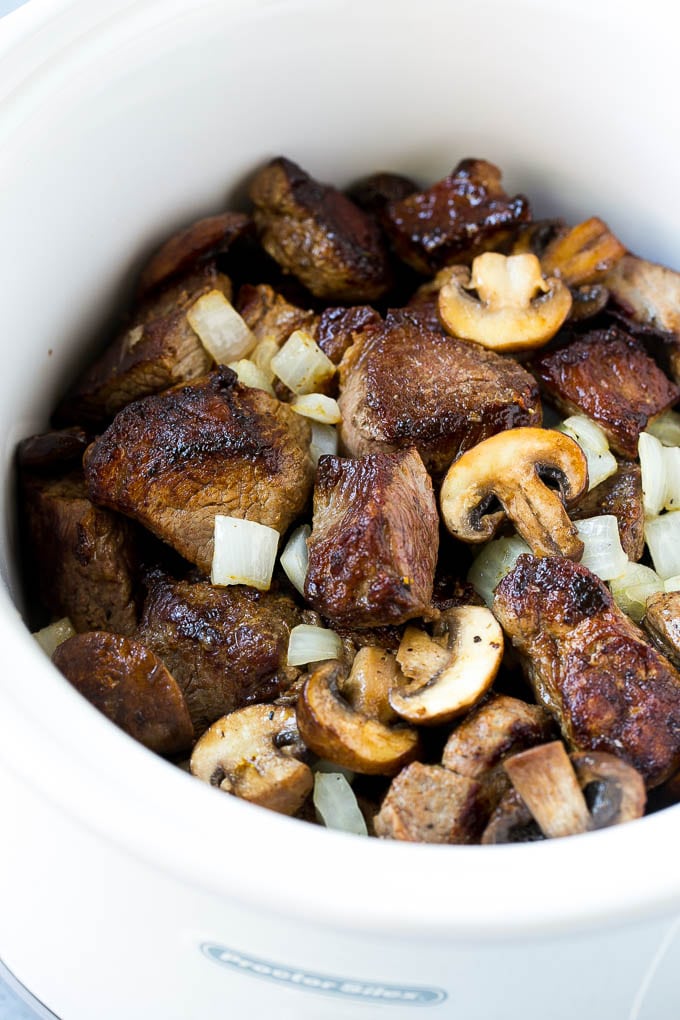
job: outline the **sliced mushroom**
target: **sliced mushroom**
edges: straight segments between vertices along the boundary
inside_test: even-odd
[[[587,804],[573,768],[563,744],[558,740],[517,754],[505,761],[504,767],[515,789],[533,816],[546,838],[565,836],[585,832],[593,827]]]
[[[473,543],[483,542],[493,537],[507,515],[537,556],[560,554],[578,560],[583,552],[583,545],[562,504],[574,504],[587,489],[588,479],[586,458],[578,444],[566,435],[553,431],[531,428],[519,428],[502,432],[485,440],[466,452],[450,467],[441,489],[441,510],[446,526],[456,538]],[[502,509],[490,512],[494,497],[501,503]],[[543,478],[558,485],[559,493],[548,487]]]
[[[392,775],[417,757],[419,750],[419,738],[415,729],[398,726],[388,726],[354,709],[342,696],[339,689],[342,683],[342,665],[335,660],[323,664],[312,673],[306,682],[297,704],[297,720],[300,733],[306,745],[321,757],[360,773],[372,775]]]
[[[374,823],[376,836],[413,842],[465,844],[477,842],[487,814],[483,790],[478,782],[451,772],[438,765],[426,765],[416,762],[401,771],[392,783]]]
[[[538,258],[531,254],[505,256],[496,252],[487,252],[474,259],[471,272],[464,266],[451,267],[449,280],[439,291],[439,315],[447,330],[457,337],[475,342],[497,351],[510,352],[541,347],[556,334],[570,312],[572,299],[568,286],[555,277],[544,278]],[[477,298],[469,292],[476,291]]]
[[[340,693],[357,711],[386,725],[396,722],[399,716],[390,706],[389,693],[394,684],[398,682],[401,672],[394,653],[383,648],[374,646],[365,646],[359,650],[354,658],[349,675],[340,685]]]
[[[542,706],[530,704],[510,696],[492,694],[457,726],[447,741],[442,758],[442,765],[462,775],[477,779],[511,755],[535,745],[550,740],[556,728],[550,713]]]
[[[402,717],[415,724],[441,724],[461,715],[480,700],[492,684],[500,666],[503,654],[503,632],[490,611],[484,607],[465,606],[450,609],[443,614],[438,629],[442,632],[431,637],[418,628],[411,626],[407,628],[397,653],[397,660],[409,682],[398,682],[392,687],[389,697],[390,705]]]
[[[672,591],[652,595],[647,599],[645,616],[643,621],[644,627],[656,646],[667,656],[675,666],[680,668],[680,592]]]
[[[626,248],[611,232],[606,223],[596,217],[592,217],[554,238],[547,246],[541,257],[541,267],[544,275],[558,277],[569,286],[576,287],[601,280],[607,272],[613,268],[626,252]]]
[[[203,734],[192,752],[190,767],[193,775],[228,793],[284,814],[291,815],[298,811],[313,787],[313,775],[309,766],[300,760],[306,750],[297,730],[295,709],[290,706],[259,704],[245,707],[219,719]]]
[[[511,787],[499,802],[492,814],[481,838],[481,845],[534,842],[546,839],[533,816],[515,789]]]

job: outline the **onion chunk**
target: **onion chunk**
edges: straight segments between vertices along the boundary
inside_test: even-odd
[[[300,594],[304,596],[304,587],[308,566],[308,555],[307,540],[311,534],[311,526],[304,524],[293,531],[280,557],[281,565],[289,580]]]
[[[212,290],[199,298],[190,308],[187,313],[187,320],[205,348],[217,364],[228,364],[233,361],[243,358],[251,352],[257,343],[256,338],[242,318],[221,291]]]
[[[51,658],[54,652],[59,645],[76,634],[76,632],[69,618],[65,617],[34,633],[33,636],[48,656]]]
[[[645,537],[656,572],[664,581],[680,573],[680,510],[646,520],[645,526]]]
[[[318,818],[326,827],[359,835],[368,836],[365,819],[360,809],[355,795],[348,781],[342,773],[317,771],[315,775],[313,801]]]
[[[216,514],[214,528],[214,551],[211,575],[211,583],[218,586],[242,584],[251,586],[264,591],[269,590],[280,537],[276,530],[253,521]]]
[[[302,330],[295,330],[276,354],[271,358],[271,367],[278,378],[295,394],[309,394],[315,392],[335,374],[335,366],[316,343],[310,334]]]
[[[310,456],[314,465],[317,465],[320,457],[324,455],[330,455],[337,456],[339,447],[338,433],[335,427],[312,421],[312,436],[310,444]]]
[[[301,624],[291,629],[288,650],[288,665],[296,666],[335,659],[341,657],[343,649],[342,642],[339,636],[332,630],[305,624]]]
[[[610,580],[622,574],[626,568],[628,561],[627,556],[621,545],[617,518],[613,515],[603,515],[575,522],[579,536],[584,543],[584,552],[580,563],[603,580]]]
[[[531,553],[531,549],[526,542],[518,536],[503,538],[486,543],[476,558],[469,571],[467,579],[489,608],[493,603],[493,593],[495,588],[505,575],[512,570],[518,557],[525,553]]]
[[[334,425],[341,421],[341,414],[337,400],[322,394],[312,393],[297,396],[293,399],[290,406],[297,413],[303,416],[327,425]]]
[[[617,577],[610,580],[610,589],[615,601],[621,610],[632,618],[635,622],[639,623],[645,614],[647,598],[653,594],[664,591],[664,582],[654,570],[641,564],[629,561],[624,571]]]
[[[574,439],[580,446],[586,457],[588,467],[589,491],[617,472],[618,467],[615,457],[610,452],[607,438],[603,430],[595,423],[587,417],[580,415],[575,415],[566,419],[557,429]]]

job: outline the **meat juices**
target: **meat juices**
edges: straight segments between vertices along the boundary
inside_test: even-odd
[[[553,714],[561,728],[563,737],[572,750],[609,752],[627,761],[642,774],[649,788],[661,784],[680,767],[680,676],[666,658],[648,644],[639,628],[617,607],[605,584],[581,565],[560,557],[537,558],[522,554],[513,570],[497,586],[492,610],[519,653],[537,700]]]
[[[351,628],[372,627],[399,623],[430,612],[438,543],[438,517],[431,481],[417,452],[410,449],[399,453],[378,453],[354,460],[325,456],[320,459],[314,496],[313,532],[308,541],[309,561],[304,595],[315,609],[334,623]]]

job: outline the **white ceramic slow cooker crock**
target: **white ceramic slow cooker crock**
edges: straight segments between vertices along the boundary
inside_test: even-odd
[[[45,660],[21,622],[11,477],[15,441],[45,426],[50,408],[151,246],[177,226],[239,198],[245,177],[264,159],[284,152],[320,177],[342,184],[380,166],[434,180],[465,155],[485,156],[504,168],[509,189],[529,193],[539,213],[558,211],[575,220],[597,212],[639,253],[680,265],[677,14],[661,0],[610,4],[573,0],[564,9],[535,0],[362,0],[35,0],[0,25],[0,344],[0,433],[3,443],[0,621],[0,960],[61,1020],[191,1020],[195,1017],[400,1018],[674,1020],[679,1012],[680,806],[616,829],[533,845],[482,848],[399,845],[336,834],[266,812],[205,787],[132,742],[79,697]]]

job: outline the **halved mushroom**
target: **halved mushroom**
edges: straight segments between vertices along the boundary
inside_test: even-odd
[[[486,845],[543,841],[545,837],[529,810],[516,790],[512,786],[499,802],[492,814],[481,838],[481,844]]]
[[[479,606],[461,606],[444,612],[431,638],[424,630],[411,626],[407,628],[397,653],[397,660],[408,682],[396,682],[389,694],[390,705],[402,717],[415,724],[439,724],[447,722],[465,712],[480,700],[492,684],[500,666],[503,654],[503,632],[490,610]]]
[[[626,252],[626,248],[611,232],[606,223],[596,217],[592,217],[554,238],[548,245],[542,255],[540,261],[542,270],[545,275],[559,277],[567,286],[577,287],[583,284],[596,282],[603,278],[607,272],[613,268]]]
[[[563,506],[575,503],[587,489],[588,480],[587,463],[584,453],[574,440],[556,431],[531,428],[518,428],[502,432],[485,440],[463,454],[450,468],[444,480],[440,496],[442,516],[447,527],[456,538],[473,543],[484,542],[494,536],[507,514],[536,556],[561,555],[578,560],[583,552],[583,545]],[[495,497],[501,504],[503,509],[488,512]],[[549,488],[544,479],[557,485],[559,492]]]
[[[306,749],[297,730],[295,710],[292,706],[257,704],[240,709],[218,720],[200,738],[193,751],[190,764],[192,775],[226,792],[281,813],[291,815],[298,811],[313,787],[313,772],[301,759]]]
[[[570,759],[590,810],[592,828],[598,829],[633,820],[643,815],[646,802],[646,792],[643,778],[635,768],[610,753],[590,751],[570,754]]]
[[[342,681],[342,665],[335,660],[320,665],[309,677],[297,702],[297,721],[300,733],[306,745],[321,757],[360,773],[372,775],[392,775],[417,757],[419,750],[419,736],[414,729],[401,726],[389,726],[354,709],[340,693]]]
[[[515,789],[547,838],[564,836],[585,832],[593,827],[587,804],[575,773],[563,744],[559,740],[530,749],[513,756],[504,762],[504,767]]]
[[[572,298],[568,287],[556,277],[543,277],[538,257],[532,254],[505,256],[496,252],[486,252],[473,260],[471,273],[466,267],[456,266],[451,268],[448,282],[439,291],[439,315],[446,329],[456,337],[473,341],[497,351],[510,352],[541,347],[554,336],[569,314]],[[477,297],[473,296],[469,291],[476,291]]]

